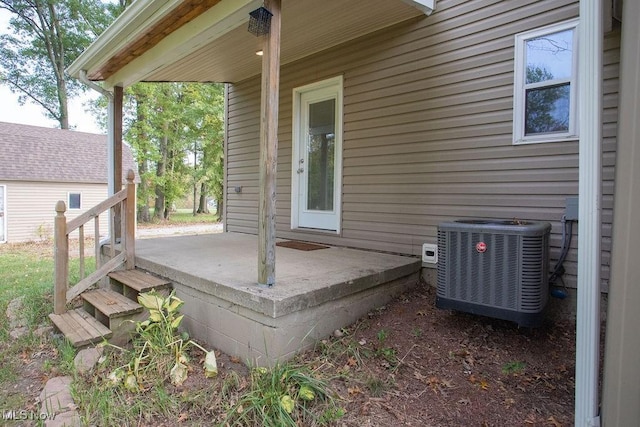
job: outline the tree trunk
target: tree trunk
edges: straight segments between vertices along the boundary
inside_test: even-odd
[[[201,189],[198,208],[197,213],[207,214],[209,213],[207,201],[207,197],[206,184],[203,182],[201,185]]]
[[[148,182],[145,178],[147,171],[147,162],[141,158],[138,162],[138,169],[141,180],[138,186],[138,194],[139,194],[137,203],[138,205],[137,217],[137,221],[140,223],[150,222],[151,218],[149,205],[149,201],[147,195],[149,190],[148,186]]]
[[[148,169],[148,163],[145,158],[145,155],[140,155],[138,161],[138,170],[141,180],[138,186],[137,197],[137,204],[138,206],[137,217],[139,223],[151,222],[151,216],[149,203],[150,187],[149,181],[147,177]],[[142,95],[140,91],[135,91],[133,95],[135,99],[136,109],[136,116],[138,123],[144,123],[146,120],[145,109],[143,108],[147,101],[146,97]],[[140,146],[146,146],[146,144],[140,144],[140,141],[148,141],[148,136],[146,132],[141,132],[138,136]]]
[[[165,134],[161,140],[160,149],[160,159],[157,164],[156,174],[158,181],[155,187],[155,194],[156,198],[155,201],[154,218],[162,220],[168,218],[168,210],[166,207],[164,188],[164,178],[166,174],[166,166],[168,154],[167,152],[168,142],[168,138]]]

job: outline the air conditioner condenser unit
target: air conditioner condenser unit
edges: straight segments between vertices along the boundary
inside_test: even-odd
[[[438,227],[438,254],[436,307],[443,309],[452,309],[516,322],[519,326],[536,327],[541,325],[548,299],[549,251],[549,236],[551,228],[550,223],[513,220],[488,220],[474,219],[441,223]]]

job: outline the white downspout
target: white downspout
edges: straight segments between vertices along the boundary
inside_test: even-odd
[[[114,162],[115,155],[114,150],[114,100],[113,93],[103,88],[87,78],[86,71],[84,70],[80,70],[79,79],[86,85],[103,95],[108,99],[107,124],[107,168],[108,196],[115,194]]]
[[[114,146],[114,109],[115,109],[113,93],[103,88],[87,78],[86,71],[84,70],[80,70],[79,77],[80,80],[89,87],[103,95],[108,99],[107,122],[107,173],[108,197],[112,196],[115,192],[114,161],[115,157]],[[114,235],[112,230],[113,224],[113,220],[108,220],[108,237],[104,239],[101,243],[102,244],[110,240],[110,237]]]
[[[579,117],[580,134],[579,151],[579,182],[578,267],[577,278],[578,282],[577,309],[575,393],[575,426],[599,426],[599,406],[598,391],[599,361],[600,307],[600,292],[601,182],[602,84],[602,56],[603,36],[601,0],[580,0],[579,12],[580,16],[578,35],[578,59],[580,112]]]

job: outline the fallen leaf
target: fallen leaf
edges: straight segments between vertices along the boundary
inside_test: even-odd
[[[459,399],[457,403],[464,405],[470,405],[471,402],[470,399],[464,398],[460,399]]]
[[[353,357],[349,357],[347,361],[347,363],[349,366],[353,366],[357,365],[357,360]]]
[[[184,412],[180,414],[177,420],[178,423],[183,422],[187,420],[188,420],[188,414]]]
[[[454,388],[453,381],[451,380],[441,380],[441,384],[446,387],[449,388]]]
[[[433,387],[434,385],[438,385],[440,382],[440,381],[437,377],[433,376],[435,377],[430,377],[427,382],[427,384]]]
[[[554,427],[562,427],[562,424],[556,420],[554,416],[550,416],[547,420],[548,421],[554,425]]]
[[[355,387],[348,387],[347,390],[349,394],[353,395],[357,394],[361,394],[362,392],[362,390],[357,386],[353,386]]]
[[[424,311],[421,310],[417,312],[416,315],[421,316],[425,316],[428,314]]]
[[[504,405],[508,408],[515,404],[515,399],[511,398],[508,398],[503,401],[503,405]]]
[[[422,381],[426,380],[427,378],[427,377],[423,375],[418,371],[414,371],[414,377],[419,380]]]

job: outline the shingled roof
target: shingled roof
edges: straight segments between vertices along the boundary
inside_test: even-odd
[[[13,181],[42,181],[88,183],[107,183],[107,136],[103,135],[10,123],[0,122],[0,180]],[[123,182],[129,169],[136,170],[131,149],[123,144]]]

